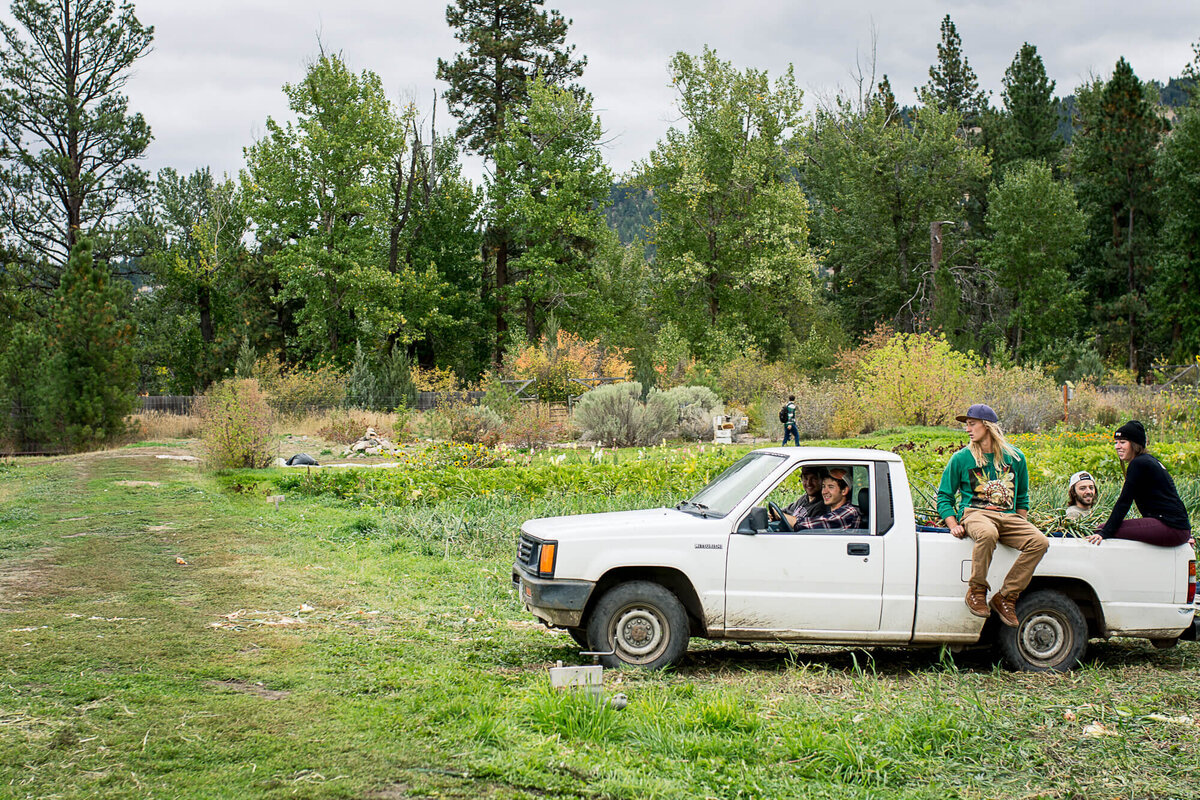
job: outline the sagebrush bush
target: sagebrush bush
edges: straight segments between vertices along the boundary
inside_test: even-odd
[[[678,421],[677,432],[680,437],[691,440],[706,440],[713,438],[713,419],[715,415],[723,413],[723,406],[717,394],[707,386],[676,386],[662,393],[678,408]]]
[[[574,421],[583,438],[617,446],[656,444],[675,430],[678,420],[678,407],[663,392],[652,390],[644,403],[640,399],[643,386],[638,382],[628,382],[597,387],[584,395],[575,406]]]
[[[500,440],[504,425],[504,421],[501,416],[489,407],[455,402],[449,402],[439,406],[433,415],[440,418],[440,426],[445,432],[445,438],[457,443],[475,443],[493,446]]]
[[[210,469],[249,468],[260,468],[268,466],[277,454],[277,444],[272,432],[272,413],[265,395],[254,379],[228,379],[212,385],[203,397],[200,406],[201,425],[200,430],[206,466]]]
[[[722,407],[722,401],[712,389],[706,386],[677,386],[662,392],[681,409],[690,406],[697,406],[707,411],[715,412]]]

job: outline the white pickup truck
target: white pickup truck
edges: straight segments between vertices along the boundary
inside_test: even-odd
[[[1079,663],[1090,638],[1145,637],[1162,648],[1195,636],[1195,554],[1188,545],[1166,548],[1113,539],[1098,547],[1076,538],[1054,538],[1032,581],[1017,603],[1018,628],[973,616],[964,604],[973,543],[917,526],[905,468],[899,456],[871,449],[764,448],[747,454],[689,500],[671,508],[527,520],[522,527],[513,576],[521,602],[547,626],[565,629],[583,646],[604,654],[603,663],[658,668],[677,662],[685,652],[690,638],[848,645],[967,646],[995,643],[1010,667],[1026,670],[1067,670]],[[862,514],[862,529],[788,531],[767,517],[770,505],[785,507],[802,494],[799,469],[806,465],[845,468],[852,477],[851,499]],[[1014,550],[1000,545],[993,559],[988,581],[997,589],[1016,556]]]

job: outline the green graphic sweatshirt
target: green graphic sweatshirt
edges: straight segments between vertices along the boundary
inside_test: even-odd
[[[960,520],[964,511],[970,507],[1008,513],[1029,509],[1028,489],[1029,483],[1027,461],[1022,453],[1016,459],[1004,455],[997,466],[991,453],[986,453],[984,467],[978,467],[969,448],[964,447],[952,456],[943,472],[937,494],[937,511],[943,519],[953,516]],[[956,506],[956,495],[960,498]]]

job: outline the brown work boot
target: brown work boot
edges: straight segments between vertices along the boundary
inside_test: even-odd
[[[1017,627],[1019,623],[1015,610],[1015,603],[1017,599],[1017,595],[1006,595],[999,593],[994,594],[990,602],[991,608],[994,609],[1004,624],[1010,627]]]
[[[976,616],[986,618],[990,616],[986,595],[987,591],[984,587],[973,585],[968,585],[968,590],[965,598],[965,602],[970,612]]]

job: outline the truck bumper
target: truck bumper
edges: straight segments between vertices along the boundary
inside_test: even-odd
[[[1198,612],[1190,626],[1184,630],[1179,639],[1183,641],[1200,641],[1200,612]]]
[[[528,610],[548,625],[562,628],[579,627],[585,607],[595,586],[594,582],[572,580],[544,579],[530,576],[514,564],[513,581],[519,599]]]

